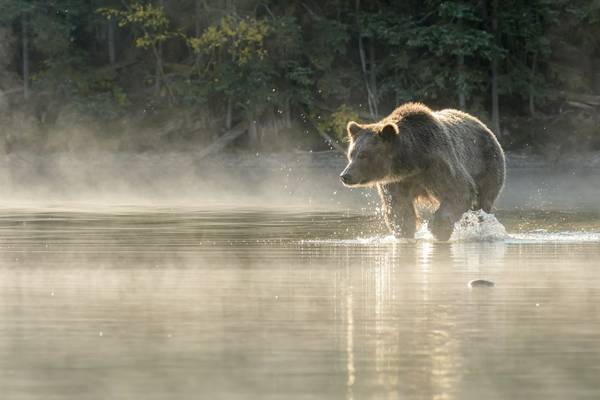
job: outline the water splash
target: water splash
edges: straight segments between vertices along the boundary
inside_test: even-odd
[[[505,228],[496,218],[493,214],[489,214],[481,210],[476,211],[469,211],[463,214],[462,218],[455,224],[453,233],[449,241],[472,242],[478,242],[482,241],[486,242],[506,240],[510,238]]]

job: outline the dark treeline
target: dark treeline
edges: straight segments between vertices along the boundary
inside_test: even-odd
[[[453,107],[469,111],[486,121],[509,148],[552,152],[600,148],[600,120],[596,117],[600,104],[600,3],[596,0],[482,0],[474,1],[402,0],[289,0],[180,0],[124,1],[110,0],[0,0],[0,132],[6,152],[21,149],[54,150],[84,148],[92,143],[111,149],[157,150],[208,146],[227,132],[237,145],[259,150],[292,147],[317,148],[323,137],[340,138],[348,119],[374,120],[405,101],[422,101],[436,108]]]

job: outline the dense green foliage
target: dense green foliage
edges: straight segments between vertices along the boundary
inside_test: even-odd
[[[95,0],[83,2],[72,0],[0,0],[0,110],[7,147],[20,142],[52,143],[51,133],[73,121],[92,125],[115,141],[150,148],[193,142],[206,144],[238,123],[248,127],[249,146],[275,148],[291,143],[316,143],[317,133],[340,137],[347,119],[376,119],[404,101],[422,101],[434,107],[460,107],[478,115],[497,131],[506,145],[520,147],[541,143],[575,147],[582,143],[596,147],[600,142],[596,115],[600,100],[600,0],[483,0],[473,1],[408,0],[336,0],[328,1],[230,0],[138,1]],[[17,127],[24,125],[15,120],[25,120],[34,131],[25,141]],[[155,129],[153,142],[135,131]]]

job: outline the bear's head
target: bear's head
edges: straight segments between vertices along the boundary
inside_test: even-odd
[[[397,125],[392,123],[360,124],[352,121],[347,124],[347,131],[350,141],[347,155],[349,163],[340,175],[341,180],[345,186],[370,186],[388,181],[395,175],[393,168],[395,156],[398,147],[399,133]]]

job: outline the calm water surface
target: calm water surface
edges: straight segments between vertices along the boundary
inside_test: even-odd
[[[96,212],[4,209],[0,213],[0,399],[342,399],[600,399],[600,214],[588,213],[498,212],[508,234],[492,222],[467,228],[451,243],[437,243],[427,238],[401,243],[385,236],[375,218],[351,213],[284,210],[251,210],[131,209],[119,208]],[[482,278],[496,283],[494,288],[468,288],[468,281]]]

